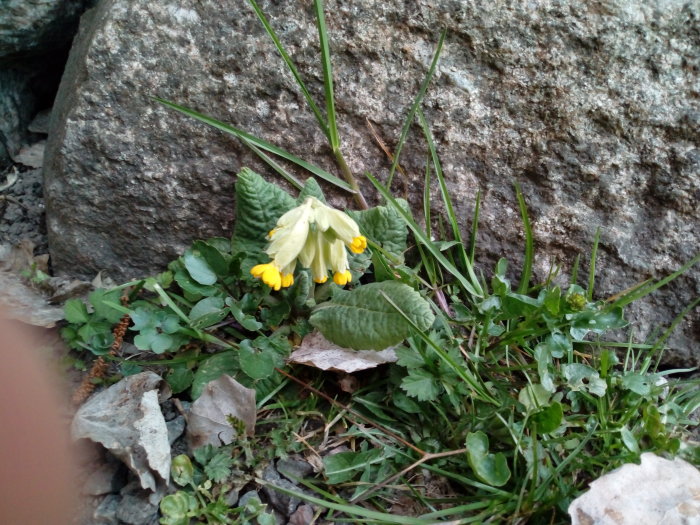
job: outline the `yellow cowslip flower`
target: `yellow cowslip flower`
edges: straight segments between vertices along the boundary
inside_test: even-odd
[[[303,266],[311,269],[314,281],[320,283],[327,282],[329,270],[333,272],[333,281],[341,287],[351,281],[347,256],[346,247],[354,253],[361,253],[367,248],[367,239],[361,235],[356,222],[346,214],[330,207],[313,197],[309,197],[300,205],[287,212],[279,218],[275,227],[269,233],[267,238],[271,241],[265,252],[273,259],[269,263],[257,265],[251,269],[251,274],[275,290],[290,286],[294,283],[293,274],[297,261]]]

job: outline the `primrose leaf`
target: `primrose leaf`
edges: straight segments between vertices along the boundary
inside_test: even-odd
[[[407,226],[403,218],[393,207],[379,206],[367,210],[352,211],[348,213],[358,224],[362,232],[370,239],[376,242],[396,258],[398,263],[402,263],[404,259],[403,255],[407,248]],[[408,212],[408,203],[402,199],[396,199],[400,206]]]
[[[326,199],[320,186],[316,180],[312,177],[309,177],[305,182],[303,187],[298,197],[297,202],[298,204],[302,204],[307,197],[314,197],[320,201],[326,204]]]
[[[501,453],[493,454],[489,453],[489,444],[488,437],[481,430],[473,433],[469,433],[466,440],[467,453],[469,463],[477,477],[483,482],[493,486],[502,486],[507,482],[511,474],[507,464],[505,456]]]
[[[427,330],[432,324],[435,318],[429,303],[417,292],[407,285],[394,281],[386,281],[361,286],[351,291],[338,290],[330,301],[323,303],[316,307],[309,320],[327,339],[341,346],[358,350],[369,349],[380,350],[399,343],[411,334],[412,327],[403,316],[385,299],[387,298],[400,307],[403,313],[421,330]]]
[[[216,274],[209,265],[204,257],[198,252],[187,250],[183,256],[183,262],[190,276],[198,283],[202,285],[213,285],[217,280]]]
[[[244,252],[251,257],[259,256],[267,242],[266,238],[270,230],[274,228],[279,218],[286,212],[296,206],[295,200],[279,187],[266,181],[259,175],[247,168],[243,168],[239,174],[236,184],[236,217],[232,241],[232,253]]]
[[[429,372],[423,369],[416,369],[410,371],[408,375],[404,377],[401,383],[401,389],[405,391],[408,395],[416,398],[420,401],[428,401],[435,400],[439,394],[441,390],[434,376]]]
[[[65,303],[64,310],[64,316],[67,321],[71,323],[78,324],[87,323],[89,320],[89,315],[86,307],[84,303],[78,299],[70,299]]]

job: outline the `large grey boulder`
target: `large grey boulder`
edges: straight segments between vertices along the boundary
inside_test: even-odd
[[[396,145],[401,123],[427,69],[441,28],[449,30],[440,65],[424,103],[460,219],[467,229],[478,189],[483,195],[479,240],[480,266],[487,271],[500,255],[520,262],[524,235],[511,183],[520,180],[527,200],[537,241],[536,276],[542,280],[553,265],[562,264],[565,272],[577,254],[582,254],[583,272],[596,228],[602,229],[597,292],[601,298],[675,269],[698,252],[700,233],[700,152],[698,132],[700,121],[700,7],[696,1],[636,2],[612,0],[606,2],[474,0],[327,1],[326,10],[335,70],[336,101],[344,150],[352,171],[386,177],[389,163],[366,126],[368,119],[389,147]],[[53,266],[60,273],[85,276],[104,269],[120,279],[160,270],[194,238],[230,233],[232,224],[235,175],[242,166],[262,167],[237,140],[160,106],[148,97],[161,96],[239,126],[337,174],[327,146],[294,83],[247,3],[203,0],[186,5],[174,0],[103,0],[85,18],[57,99],[45,162],[48,223]],[[310,2],[261,2],[322,107],[322,85],[315,23]],[[695,270],[630,313],[641,336],[667,322],[700,292],[700,273]],[[419,210],[427,147],[415,128],[401,156],[408,180],[398,175],[396,189],[408,188],[410,202]],[[672,342],[683,364],[699,363],[700,320],[697,313],[684,322]]]

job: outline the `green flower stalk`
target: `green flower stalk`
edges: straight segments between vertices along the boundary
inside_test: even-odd
[[[313,197],[308,197],[301,205],[289,211],[280,217],[274,229],[269,232],[268,237],[270,243],[265,252],[272,258],[271,262],[257,265],[251,269],[251,274],[275,290],[291,286],[294,281],[293,274],[298,261],[303,267],[310,268],[315,282],[322,283],[327,282],[329,270],[333,273],[333,281],[342,287],[351,281],[346,248],[355,253],[363,253],[367,246],[367,239],[360,234],[359,228],[355,221],[346,214],[330,207]]]

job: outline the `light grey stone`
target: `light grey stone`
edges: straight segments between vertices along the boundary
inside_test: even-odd
[[[283,459],[278,459],[276,466],[277,472],[288,478],[291,481],[296,482],[292,478],[302,479],[312,474],[313,472],[313,468],[311,464],[304,460],[296,458],[290,457]],[[291,478],[287,475],[293,476]]]
[[[121,497],[116,495],[108,495],[102,500],[93,513],[92,520],[89,525],[118,525],[119,521],[116,515],[121,499]]]
[[[120,521],[131,525],[142,525],[150,523],[158,515],[158,507],[149,502],[147,496],[141,496],[129,494],[123,496],[117,510],[116,515]]]
[[[650,4],[614,0],[592,4],[569,0],[520,3],[500,0],[339,1],[329,0],[326,5],[342,146],[351,169],[360,176],[368,171],[385,180],[389,163],[366,127],[368,118],[390,149],[396,145],[402,122],[427,69],[441,28],[449,31],[440,63],[423,105],[435,139],[459,219],[467,232],[477,190],[483,193],[476,265],[488,273],[499,256],[507,257],[516,269],[522,260],[523,234],[512,182],[521,181],[537,241],[535,276],[541,282],[553,265],[563,264],[563,279],[575,256],[582,253],[582,276],[596,227],[602,228],[597,297],[606,297],[647,279],[667,274],[695,255],[700,244],[700,190],[699,3],[680,0]],[[59,92],[51,126],[45,166],[49,237],[55,270],[85,276],[106,268],[119,279],[163,270],[193,239],[231,233],[235,174],[245,165],[261,170],[259,162],[234,139],[158,105],[148,96],[156,95],[239,126],[337,174],[327,144],[273,46],[248,5],[204,0],[184,6],[175,0],[103,0],[84,20]],[[260,2],[317,100],[324,103],[314,15],[310,4]],[[700,292],[700,272],[694,271],[630,310],[634,333],[641,338],[670,320]],[[410,204],[419,211],[426,149],[418,128],[413,129],[401,157]],[[670,341],[678,365],[699,364],[700,315],[692,313]],[[372,202],[378,202],[367,181],[360,182]],[[397,174],[395,189],[403,193],[404,180]],[[338,192],[330,201],[351,204]],[[443,208],[436,197],[434,213]]]

